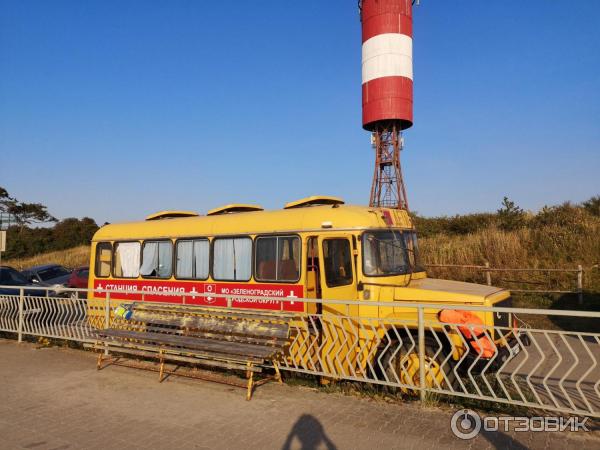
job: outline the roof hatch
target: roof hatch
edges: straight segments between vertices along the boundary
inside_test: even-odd
[[[229,213],[249,212],[256,211],[261,211],[265,210],[259,205],[241,204],[230,204],[223,206],[210,210],[207,214],[208,216]]]
[[[147,221],[154,220],[187,217],[196,217],[200,215],[195,212],[191,211],[187,211],[165,210],[167,211],[162,211],[152,214],[148,215],[146,218]]]
[[[312,196],[290,202],[285,204],[284,209],[288,209],[320,205],[340,205],[345,203],[341,198],[332,196]]]

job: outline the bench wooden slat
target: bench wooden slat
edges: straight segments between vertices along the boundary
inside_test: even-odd
[[[135,339],[153,342],[166,343],[171,345],[189,348],[243,356],[251,356],[265,358],[269,358],[281,350],[276,347],[229,342],[193,337],[189,337],[174,335],[163,333],[150,333],[146,332],[108,329],[100,331],[100,336],[110,336],[120,338]]]
[[[136,306],[130,320],[141,322],[173,326],[217,333],[250,336],[265,336],[283,339],[287,339],[289,332],[289,324],[277,324],[254,320],[237,320],[233,318],[224,319],[220,318],[204,316],[176,315],[172,314],[168,315],[164,312],[144,311],[139,311]]]
[[[143,310],[149,310],[171,312],[181,312],[195,314],[204,314],[212,316],[234,316],[242,318],[260,320],[270,320],[278,322],[286,321],[293,318],[293,314],[282,311],[264,310],[260,311],[249,309],[237,308],[233,309],[224,307],[197,305],[192,306],[177,304],[157,303],[147,302],[130,302],[134,309]]]
[[[233,335],[226,335],[215,333],[205,332],[194,330],[175,328],[168,328],[162,327],[157,324],[147,324],[136,327],[136,330],[160,333],[166,333],[191,337],[199,337],[209,339],[252,344],[267,346],[276,346],[280,347],[285,344],[285,341],[270,337],[249,336]],[[131,325],[128,325],[125,329],[132,329]]]
[[[188,357],[177,354],[172,354],[167,351],[163,353],[163,358],[167,360],[187,362],[197,364],[209,365],[226,369],[249,370],[256,373],[262,372],[261,366],[254,366],[248,367],[245,359],[235,362],[230,359],[225,360],[221,360],[210,358],[206,358],[199,354],[198,357]],[[103,345],[99,344],[92,347],[97,350],[103,350],[107,348],[110,352],[117,353],[123,353],[151,358],[157,358],[158,349],[143,347],[134,347],[133,345],[122,342],[116,342]],[[255,360],[254,363],[262,363],[262,360]],[[195,352],[189,352],[191,355]]]
[[[218,359],[224,361],[247,362],[249,361],[253,363],[260,364],[264,362],[264,358],[248,356],[240,357],[235,355],[216,352],[205,351],[173,347],[167,345],[150,342],[133,342],[120,338],[109,336],[105,336],[101,338],[100,342],[106,345],[117,345],[143,349],[154,352],[154,358],[156,358],[160,350],[165,350],[174,353],[194,356],[199,358]]]

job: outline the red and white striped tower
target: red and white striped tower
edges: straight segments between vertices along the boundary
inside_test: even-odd
[[[413,122],[412,20],[412,8],[413,0],[360,0],[359,5],[362,24],[362,113],[363,128],[371,132],[376,155],[376,161],[370,200],[370,206],[391,207],[401,209],[409,209],[405,191],[400,163],[400,151],[402,147],[402,130],[409,128]]]

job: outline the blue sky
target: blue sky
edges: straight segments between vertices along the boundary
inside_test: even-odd
[[[267,208],[278,208],[288,201],[317,193],[342,196],[348,203],[367,204],[374,160],[368,133],[361,129],[360,26],[355,0],[249,1],[0,1],[0,184],[21,200],[43,202],[57,218],[91,216],[100,223],[138,219],[160,209],[187,209],[203,211],[229,202],[258,203]],[[521,1],[423,0],[414,15],[415,126],[404,133],[406,146],[402,158],[411,209],[430,216],[497,209],[504,194],[526,209],[537,210],[545,204],[583,200],[600,193],[600,1],[592,0],[570,2],[546,0]]]

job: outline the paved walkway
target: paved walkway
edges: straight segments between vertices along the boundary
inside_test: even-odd
[[[173,376],[158,385],[156,373],[113,366],[96,372],[94,355],[81,351],[53,348],[36,349],[34,345],[0,339],[0,449],[144,448],[253,449],[296,449],[335,448],[339,449],[448,448],[515,448],[600,449],[599,433],[485,433],[470,441],[459,441],[450,431],[451,410],[425,409],[415,404],[393,403],[318,392],[307,388],[269,384],[258,388],[252,401],[246,403],[243,390],[219,384]]]

